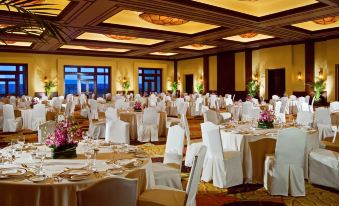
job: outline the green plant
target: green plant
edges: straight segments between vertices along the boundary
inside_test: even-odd
[[[318,79],[317,81],[313,83],[313,86],[312,84],[315,94],[315,101],[320,101],[320,97],[323,91],[325,91],[326,87],[326,80],[322,79]]]
[[[248,82],[246,86],[248,94],[249,95],[253,97],[254,97],[258,94],[260,86],[259,82],[257,81],[259,80],[252,80]]]
[[[203,90],[203,83],[199,83],[196,85],[196,89],[199,94],[202,94]]]
[[[47,96],[50,97],[52,90],[52,89],[56,87],[56,83],[54,81],[48,80],[50,81],[45,82],[44,88]]]
[[[66,35],[62,28],[61,28],[59,24],[52,21],[47,18],[41,17],[41,15],[56,16],[49,11],[60,9],[50,8],[52,6],[56,4],[44,3],[40,3],[35,0],[0,0],[0,5],[7,9],[10,12],[16,11],[17,12],[16,16],[21,16],[24,20],[20,23],[12,25],[7,25],[0,29],[0,40],[6,44],[6,41],[1,36],[10,33],[21,33],[25,34],[34,38],[43,39],[42,32],[44,35],[50,36],[59,40],[60,41],[65,42],[64,36]]]
[[[173,95],[174,94],[176,94],[176,92],[178,89],[178,84],[179,86],[178,82],[173,81],[173,83],[172,81],[170,85],[171,87]]]
[[[131,86],[130,81],[126,80],[126,81],[122,83],[122,88],[124,89],[125,93],[126,95],[128,91],[128,90],[130,87]]]

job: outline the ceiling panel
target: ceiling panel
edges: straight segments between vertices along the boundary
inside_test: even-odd
[[[77,39],[92,40],[99,41],[112,42],[125,43],[132,44],[151,45],[163,42],[163,40],[150,39],[142,38],[134,38],[130,40],[120,40],[108,37],[104,34],[94,33],[86,32],[81,35],[77,37]],[[123,38],[125,37],[119,36]]]
[[[191,44],[193,45],[189,45],[181,47],[179,47],[183,49],[198,50],[204,50],[214,48],[217,46],[206,45],[200,44]]]
[[[258,17],[260,17],[280,12],[309,5],[314,4],[319,2],[315,0],[255,0],[199,0],[194,0],[194,1],[214,6],[235,11],[242,13],[247,14]]]
[[[189,34],[193,34],[213,29],[219,27],[217,26],[191,21],[181,25],[169,26],[165,26],[153,24],[143,20],[138,16],[143,12],[139,12],[127,10],[124,10],[104,21],[104,23],[123,25],[131,26],[150,29],[165,31],[181,33]]]
[[[32,42],[28,42],[12,41],[6,41],[5,40],[6,44],[4,42],[0,41],[0,45],[9,46],[13,46],[26,47],[30,47],[32,44]]]
[[[275,37],[267,35],[262,34],[258,34],[255,36],[250,38],[246,38],[242,37],[239,35],[232,36],[224,38],[222,39],[234,41],[241,42],[245,43],[250,42],[262,40],[273,38]]]
[[[124,49],[108,48],[103,48],[97,47],[99,48],[82,46],[74,45],[64,45],[59,48],[63,49],[66,49],[81,50],[100,51],[99,52],[101,51],[106,52],[117,52],[121,53],[129,51],[130,50]]]
[[[302,29],[303,29],[311,31],[317,31],[327,29],[335,28],[339,27],[339,17],[335,22],[325,25],[318,24],[313,21],[309,21],[296,24],[291,25]]]

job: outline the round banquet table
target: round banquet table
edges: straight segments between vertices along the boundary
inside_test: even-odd
[[[133,111],[129,112],[121,111],[122,112],[118,112],[118,113],[120,120],[124,121],[130,124],[130,139],[132,140],[136,140],[138,137],[137,129],[138,125],[142,123],[143,113],[144,112],[135,112]],[[167,113],[164,111],[160,111],[160,118],[159,123],[158,136],[161,137],[166,137],[166,125]]]
[[[238,125],[234,128],[220,129],[221,135],[222,143],[224,150],[240,151],[242,155],[242,160],[244,180],[245,183],[263,183],[262,176],[264,172],[264,167],[260,167],[264,164],[257,162],[254,164],[252,163],[252,159],[257,160],[261,158],[259,156],[265,157],[265,155],[273,155],[271,154],[260,154],[264,152],[260,145],[255,145],[259,148],[254,147],[255,151],[251,151],[250,143],[267,138],[277,139],[278,128],[268,129],[258,129],[257,127],[255,131],[251,130],[251,124],[244,124],[242,125]],[[303,130],[306,134],[305,162],[304,167],[304,177],[308,180],[308,154],[314,149],[319,148],[319,143],[318,132],[315,130]],[[254,171],[259,171],[257,176],[253,176]],[[275,149],[275,142],[273,148],[273,153]],[[264,148],[270,146],[268,145],[264,145]],[[256,157],[252,157],[253,153]]]
[[[133,176],[133,177],[146,184],[146,188],[150,188],[155,185],[152,167],[152,162],[150,158],[145,156],[141,158],[135,158],[136,153],[128,152],[128,148],[136,147],[132,146],[117,150],[120,152],[113,152],[112,147],[108,145],[99,146],[99,151],[97,154],[94,167],[95,172],[93,172],[84,180],[76,181],[72,181],[66,178],[60,178],[60,174],[66,171],[86,168],[85,167],[87,161],[83,153],[83,144],[79,144],[77,148],[77,159],[53,159],[47,158],[44,163],[44,170],[47,178],[43,182],[34,183],[29,180],[29,174],[33,174],[30,170],[40,164],[37,160],[32,159],[32,154],[35,150],[37,146],[26,146],[33,148],[18,154],[13,164],[8,164],[0,163],[0,171],[5,168],[18,167],[27,168],[27,173],[22,176],[6,179],[0,179],[0,206],[14,206],[12,205],[28,206],[34,205],[39,206],[49,205],[50,206],[77,206],[76,191],[80,189],[85,188],[107,177],[131,177],[131,172],[138,172],[138,169],[144,169],[147,177]],[[125,164],[138,160],[141,164],[133,168],[121,166],[116,166],[121,163],[111,163],[115,160]],[[125,169],[121,174],[112,173],[117,167]],[[45,146],[38,146],[39,148],[43,147],[48,148]],[[7,148],[0,151],[4,152]]]

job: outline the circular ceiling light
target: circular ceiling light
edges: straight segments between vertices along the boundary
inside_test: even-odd
[[[242,38],[252,38],[258,35],[258,34],[253,32],[249,32],[249,33],[240,34],[239,36]]]
[[[105,34],[105,36],[106,36],[113,39],[120,40],[134,40],[138,38],[136,37],[127,36],[117,35]]]
[[[15,41],[9,40],[5,40],[4,42],[9,45],[14,44],[17,42]]]
[[[325,17],[320,19],[314,20],[312,21],[315,23],[321,25],[327,25],[332,24],[337,22],[339,18],[339,16],[328,16],[330,17]]]
[[[181,19],[179,18],[166,16],[154,14],[148,13],[142,13],[138,16],[143,20],[150,23],[158,25],[167,26],[173,26],[180,25],[184,24],[188,22],[188,20]]]
[[[191,46],[195,48],[201,48],[205,46],[206,45],[196,43],[191,45]]]

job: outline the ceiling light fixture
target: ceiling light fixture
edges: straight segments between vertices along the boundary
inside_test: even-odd
[[[191,46],[195,48],[201,48],[205,46],[206,45],[196,43],[191,45]]]
[[[95,46],[84,46],[90,49],[98,50],[99,49],[107,49],[105,47]]]
[[[0,24],[0,28],[5,28],[10,26],[12,25],[4,24]]]
[[[320,19],[314,20],[312,21],[315,23],[321,25],[325,25],[332,24],[337,22],[339,18],[339,16],[328,16],[330,17],[325,17]]]
[[[3,41],[8,45],[15,44],[17,42],[15,41],[7,40]]]
[[[242,38],[252,38],[258,35],[258,34],[253,32],[249,32],[249,33],[240,34],[239,36]]]
[[[160,15],[148,13],[142,13],[138,15],[143,20],[153,24],[165,26],[170,26],[181,25],[187,23],[188,21],[186,20],[174,17],[172,17]]]
[[[120,40],[133,40],[137,39],[137,37],[127,36],[117,35],[105,34],[105,36],[106,36],[113,39]]]

